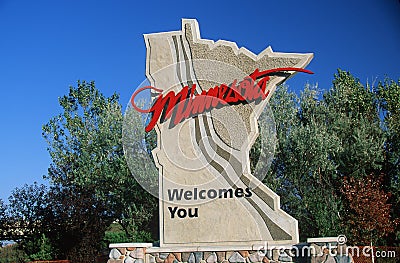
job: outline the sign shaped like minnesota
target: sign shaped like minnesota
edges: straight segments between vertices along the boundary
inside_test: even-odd
[[[182,19],[182,30],[144,35],[147,50],[146,67],[146,76],[151,84],[137,90],[132,96],[131,103],[136,112],[146,113],[147,117],[143,132],[157,132],[157,146],[151,151],[159,174],[158,196],[160,201],[160,246],[219,246],[273,244],[292,244],[298,242],[298,230],[297,221],[280,209],[280,198],[261,182],[273,154],[275,139],[273,117],[268,105],[269,100],[278,85],[297,72],[313,73],[304,69],[312,58],[313,54],[276,53],[269,47],[257,55],[244,48],[238,48],[234,42],[201,39],[197,20]],[[250,150],[260,135],[261,140],[257,165],[252,173],[250,165]],[[146,91],[151,93],[151,104],[147,107],[140,106],[136,99]]]

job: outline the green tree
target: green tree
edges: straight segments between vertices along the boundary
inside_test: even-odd
[[[348,234],[351,239],[350,225],[348,224],[349,214],[353,211],[349,202],[342,190],[344,186],[344,177],[362,180],[369,174],[385,174],[384,182],[390,181],[398,182],[397,176],[386,175],[385,168],[388,161],[387,147],[388,139],[387,135],[383,129],[377,94],[369,85],[365,86],[348,72],[338,70],[333,82],[333,87],[321,95],[317,87],[307,86],[300,96],[289,92],[286,87],[279,87],[271,100],[271,106],[274,111],[277,128],[278,145],[275,158],[271,168],[265,180],[266,184],[274,189],[282,197],[282,208],[298,219],[301,239],[312,236],[332,236],[340,234]],[[392,167],[396,166],[396,158],[392,158]],[[388,184],[384,183],[383,187],[386,191]]]
[[[130,240],[135,240],[138,229],[144,229],[156,207],[152,203],[153,199],[140,187],[131,174],[126,164],[123,152],[122,141],[122,128],[123,118],[118,95],[114,94],[107,98],[96,89],[94,82],[79,82],[77,87],[70,87],[69,94],[64,96],[59,99],[63,112],[50,120],[43,128],[43,135],[48,144],[48,150],[52,160],[47,177],[51,183],[51,198],[56,201],[53,213],[49,215],[53,222],[57,222],[68,231],[60,232],[58,236],[48,236],[59,243],[58,249],[63,249],[62,243],[68,239],[68,235],[81,235],[80,242],[76,242],[63,253],[77,262],[88,260],[80,257],[72,258],[78,254],[78,250],[83,251],[88,244],[100,244],[105,231],[112,221],[116,220],[122,224]],[[141,220],[131,220],[136,217],[141,217]],[[90,247],[90,249],[98,249],[98,247]],[[132,228],[136,231],[128,231]]]
[[[312,236],[321,236],[334,235],[339,232],[338,213],[341,204],[335,188],[336,184],[334,179],[336,172],[335,165],[330,158],[331,154],[339,150],[339,144],[335,137],[330,135],[327,128],[319,119],[324,110],[317,98],[317,90],[312,87],[307,87],[300,98],[290,92],[284,87],[280,87],[271,101],[271,105],[274,110],[277,126],[278,145],[276,155],[270,174],[267,178],[279,181],[279,185],[276,189],[277,193],[282,197],[282,208],[299,220],[300,235],[302,239]]]
[[[158,236],[158,200],[157,198],[159,189],[158,178],[158,171],[155,166],[151,151],[156,147],[157,139],[157,135],[155,131],[145,132],[143,115],[129,106],[125,112],[122,136],[123,140],[125,158],[131,171],[133,171],[136,184],[140,183],[141,187],[135,187],[139,190],[133,195],[129,195],[132,201],[135,200],[132,206],[126,208],[122,218],[119,221],[127,236],[135,236],[136,241],[148,241],[157,240]],[[152,235],[149,235],[143,232],[139,233],[137,228],[133,227],[137,225],[141,226],[142,231],[146,231]],[[152,236],[153,239],[145,238]]]
[[[31,255],[30,256],[31,259],[36,260],[42,261],[45,260],[49,260],[53,259],[53,247],[50,242],[50,241],[43,233],[39,240],[39,244],[38,248],[39,248],[38,252]]]
[[[384,119],[383,126],[387,139],[385,146],[387,162],[385,162],[384,172],[388,175],[386,182],[389,186],[387,190],[392,193],[391,202],[393,204],[392,209],[392,214],[393,218],[400,218],[400,142],[400,80],[396,81],[388,79],[383,80],[385,81],[379,83],[376,89],[380,103],[379,105]],[[397,224],[395,234],[391,236],[391,241],[397,245],[400,245],[399,241],[400,239],[400,224]]]
[[[340,175],[354,176],[359,177],[373,173],[379,175],[385,160],[385,152],[384,145],[386,137],[381,128],[381,121],[379,117],[379,111],[376,96],[372,88],[368,85],[364,87],[359,80],[353,77],[350,73],[339,70],[335,77],[333,88],[324,96],[324,103],[328,111],[328,120],[331,130],[339,139],[341,143],[342,149],[334,159],[338,167],[337,169]]]
[[[57,258],[69,259],[74,262],[94,262],[96,253],[101,247],[101,241],[108,226],[114,219],[115,213],[109,210],[106,203],[101,200],[96,198],[94,186],[87,186],[83,187],[77,186],[67,186],[57,185],[51,187],[46,215],[44,221],[46,228],[46,240],[39,240],[41,246],[46,248],[48,241],[52,246]],[[45,254],[45,250],[40,253],[36,253],[35,256]]]
[[[29,185],[25,185],[21,188],[14,189],[9,199],[9,204],[7,207],[7,239],[17,242],[19,249],[23,250],[30,260],[34,260],[36,259],[33,255],[40,251],[41,238],[46,229],[45,222],[45,212],[47,205],[47,190],[46,186],[36,183]]]
[[[7,220],[6,215],[6,206],[3,201],[4,200],[0,199],[0,240],[3,240],[5,235],[6,225]]]

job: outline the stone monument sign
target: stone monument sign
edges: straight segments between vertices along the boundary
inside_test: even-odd
[[[252,174],[249,153],[260,132],[259,119],[268,117],[268,102],[277,86],[297,72],[313,73],[304,69],[312,59],[313,54],[276,53],[269,47],[257,55],[244,48],[238,48],[235,42],[201,39],[197,21],[193,19],[182,19],[182,30],[144,35],[147,50],[146,67],[146,76],[151,84],[138,90],[132,96],[132,106],[138,111],[147,114],[145,132],[157,132],[157,146],[151,152],[159,172],[160,240],[160,247],[230,246],[267,244],[294,244],[298,242],[298,229],[297,220],[281,210],[279,196],[261,182],[263,175]],[[151,105],[146,108],[140,107],[135,99],[146,90],[151,92]]]

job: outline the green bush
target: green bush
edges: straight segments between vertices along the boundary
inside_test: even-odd
[[[17,244],[12,244],[1,247],[0,248],[0,263],[4,263],[19,262],[17,263],[23,262],[27,262],[28,260],[28,256],[22,251],[24,250],[19,249]]]
[[[133,242],[127,236],[125,232],[121,231],[111,232],[107,231],[106,233],[105,231],[105,236],[103,240],[108,244],[113,243],[118,243]]]

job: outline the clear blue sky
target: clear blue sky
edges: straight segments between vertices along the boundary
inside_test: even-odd
[[[394,79],[400,78],[400,1],[388,0],[266,1],[132,1],[84,1],[0,0],[0,62],[1,112],[0,199],[7,199],[13,189],[36,181],[43,182],[42,176],[46,174],[50,161],[45,142],[41,135],[41,127],[53,116],[59,113],[58,98],[68,92],[68,87],[75,84],[77,80],[95,80],[98,88],[107,96],[115,92],[121,94],[121,103],[125,106],[134,89],[144,80],[145,62],[145,47],[142,35],[146,33],[179,30],[181,25],[180,18],[197,18],[202,37],[215,40],[221,39],[230,40],[257,53],[270,45],[275,51],[288,52],[312,52],[316,55],[308,68],[316,75],[297,74],[289,83],[291,90],[301,90],[306,82],[319,83],[319,88],[328,89],[338,67],[350,71],[364,83],[375,79],[382,80],[385,74]]]

